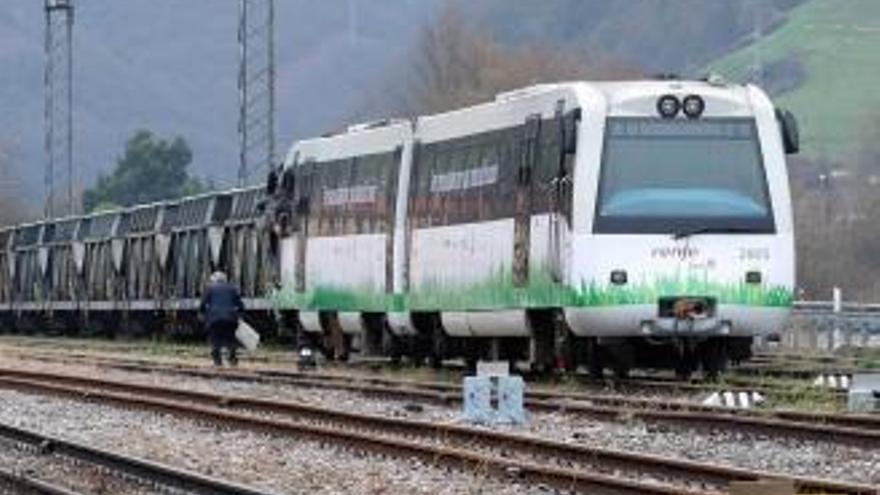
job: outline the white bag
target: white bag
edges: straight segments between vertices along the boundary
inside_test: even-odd
[[[235,333],[236,339],[240,342],[243,347],[249,351],[254,351],[258,347],[260,339],[258,332],[253,329],[245,320],[239,318],[239,323]]]

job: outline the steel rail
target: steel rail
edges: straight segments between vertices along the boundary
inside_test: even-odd
[[[373,383],[385,386],[398,386],[409,384],[420,389],[437,390],[460,395],[460,387],[451,383],[392,379],[359,375],[355,378],[350,374],[336,373],[304,372],[266,368],[257,368],[249,371],[269,377],[283,379],[290,383],[318,387],[323,384],[310,382],[316,378],[324,381],[351,382],[353,379],[360,383]],[[613,388],[623,391],[650,389],[658,389],[666,391],[705,393],[719,390],[719,385],[684,382],[658,377],[638,377],[612,382]],[[123,369],[138,371],[141,366],[157,366],[157,361],[141,358],[122,358],[92,355],[85,353],[72,353],[59,357],[56,352],[46,351],[25,355],[30,359],[40,359],[62,361],[87,359],[92,363]],[[759,392],[768,396],[784,398],[796,394],[790,390],[790,384],[756,383],[748,378],[747,372],[742,376],[730,375],[726,377],[724,391],[737,392]],[[561,392],[532,390],[528,394],[543,398],[571,399],[576,394]],[[199,376],[207,371],[200,367],[166,363],[161,365],[177,368],[179,372]],[[831,389],[827,391],[843,404],[846,399],[845,391]],[[595,382],[601,385],[605,382]]]
[[[206,495],[269,495],[268,492],[262,491],[243,485],[202,475],[191,471],[109,451],[6,424],[0,423],[0,437],[36,448],[41,452],[60,455],[122,473],[150,483],[154,483],[193,494]]]
[[[782,433],[834,442],[847,442],[862,446],[880,440],[880,416],[865,414],[833,414],[780,410],[757,411],[706,406],[680,401],[670,401],[581,393],[566,393],[537,390],[527,393],[525,403],[530,409],[551,412],[561,411],[606,419],[628,416],[648,421],[676,422],[692,427],[702,422],[715,427],[737,428],[744,427],[775,435]],[[103,359],[103,365],[131,371],[176,373],[208,379],[230,379],[244,381],[278,381],[285,384],[318,388],[343,390],[375,396],[405,400],[421,400],[446,405],[459,403],[463,399],[461,386],[439,382],[423,382],[382,378],[327,374],[320,375],[276,370],[260,370],[240,371],[214,370],[196,366],[150,364],[130,364]]]
[[[254,380],[270,378],[294,385],[310,386],[316,388],[328,388],[330,382],[339,383],[331,387],[356,391],[364,387],[359,384],[374,384],[380,387],[405,389],[401,398],[405,398],[405,394],[419,394],[410,390],[424,390],[447,393],[451,402],[461,395],[461,386],[445,382],[395,379],[382,377],[336,373],[307,372],[265,368],[254,368],[246,371],[210,370],[200,366],[193,365],[162,363],[153,360],[137,358],[122,358],[76,354],[60,356],[55,353],[39,353],[35,354],[20,354],[28,359],[75,363],[80,362],[129,371],[164,371],[200,377],[216,377],[218,372],[228,377]],[[613,384],[619,390],[650,388],[695,392],[710,392],[720,390],[717,385],[685,383],[657,378],[635,378]],[[789,390],[790,384],[781,384],[774,386],[767,384],[753,384],[736,377],[730,377],[724,391],[739,392],[761,392],[767,395],[782,396],[793,393]],[[565,392],[531,389],[526,395],[535,398],[569,400],[585,400],[601,403],[608,396],[594,393]],[[684,402],[669,401],[665,402],[652,401],[650,407],[681,409]],[[829,390],[839,400],[845,400],[845,391]],[[641,399],[634,399],[634,405]],[[691,404],[691,408],[700,407]],[[384,389],[377,389],[378,394]],[[243,373],[248,376],[239,376]],[[616,403],[621,403],[615,398]]]
[[[16,494],[25,495],[86,495],[50,483],[44,482],[24,474],[10,471],[0,468],[0,490],[4,487],[14,489]]]
[[[38,381],[0,377],[0,384],[25,390],[32,390],[82,399],[103,401],[126,407],[159,411],[256,431],[310,439],[321,442],[332,441],[365,451],[410,459],[417,458],[427,463],[447,466],[456,469],[465,469],[506,479],[546,484],[561,490],[580,490],[603,495],[631,495],[636,494],[659,495],[716,495],[717,491],[689,489],[677,485],[673,487],[662,485],[655,482],[646,483],[611,475],[507,459],[503,456],[479,454],[468,448],[453,448],[348,429],[284,420],[271,419],[230,411],[217,407],[195,405],[174,400],[151,398],[124,393],[78,388]]]
[[[855,363],[860,359],[856,356],[837,355],[829,354],[811,354],[797,353],[790,351],[766,351],[757,353],[747,362],[751,363],[768,362],[797,362],[805,364],[813,363],[816,364]]]
[[[604,449],[457,425],[352,413],[292,402],[223,395],[115,381],[27,371],[12,379],[6,370],[0,370],[0,384],[28,388],[109,401],[125,405],[135,405],[214,419],[252,428],[291,428],[291,423],[279,423],[229,412],[229,407],[287,415],[327,425],[325,429],[343,435],[360,435],[362,430],[371,431],[379,430],[409,437],[423,437],[459,442],[465,445],[479,444],[508,451],[513,449],[550,458],[593,465],[602,470],[634,470],[656,477],[676,477],[703,483],[725,484],[734,481],[752,481],[771,478],[789,479],[805,490],[822,490],[851,494],[877,494],[873,487],[804,477],[794,477],[656,456]],[[96,387],[74,389],[58,386],[58,382],[77,387]],[[310,426],[295,424],[297,434]],[[517,470],[534,468],[519,466]],[[559,487],[558,479],[553,485]],[[143,395],[132,396],[132,392]]]

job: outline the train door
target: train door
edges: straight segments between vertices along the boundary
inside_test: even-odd
[[[549,203],[548,267],[554,283],[561,283],[565,271],[564,254],[567,237],[571,225],[572,203],[572,175],[576,149],[577,127],[581,115],[578,108],[565,114],[565,100],[558,100],[557,105],[551,136],[546,144],[542,139],[543,154],[547,155],[548,166],[551,166],[548,189]]]
[[[294,207],[295,211],[294,220],[294,228],[296,240],[295,267],[295,291],[301,293],[306,291],[306,265],[307,243],[311,218],[311,197],[314,179],[315,163],[310,161],[301,165],[295,187]]]
[[[533,114],[528,117],[523,128],[522,139],[519,149],[519,166],[517,170],[515,191],[513,280],[516,287],[523,287],[528,285],[529,271],[529,250],[531,238],[532,194],[532,177],[539,155],[538,147],[541,124],[541,114]]]

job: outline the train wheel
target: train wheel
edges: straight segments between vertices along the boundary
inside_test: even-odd
[[[350,346],[350,340],[344,332],[335,312],[321,312],[320,317],[321,324],[324,334],[324,353],[326,358],[331,361],[338,360],[347,360]]]
[[[432,343],[432,351],[430,355],[430,363],[433,369],[442,369],[443,360],[446,356],[448,345],[448,338],[440,324],[439,320],[435,320],[434,323]]]
[[[340,347],[336,351],[338,360],[342,362],[349,362],[352,346],[352,335],[347,334],[343,334],[341,339],[341,343]]]
[[[617,379],[624,379],[628,378],[630,370],[634,367],[635,361],[635,348],[633,344],[625,339],[609,339],[611,340],[603,345],[597,341],[595,345],[595,354],[601,357],[595,360],[598,366],[606,367],[610,368]]]
[[[571,335],[560,312],[556,310],[529,310],[527,315],[532,333],[532,337],[529,343],[529,364],[531,372],[538,375],[551,375],[557,368],[562,369],[571,365],[573,358],[571,351]]]
[[[688,381],[697,366],[697,354],[691,341],[686,339],[681,339],[676,342],[676,352],[675,370],[676,378],[683,381]]]
[[[404,346],[403,339],[395,334],[389,329],[385,328],[382,333],[382,354],[390,358],[392,366],[400,366],[404,351]]]
[[[388,325],[384,314],[376,313],[362,313],[362,321],[364,326],[363,337],[363,342],[361,352],[363,356],[380,356],[389,354],[386,350],[386,341],[387,337],[386,332],[391,332],[387,329]]]
[[[603,358],[600,346],[598,344],[597,340],[595,337],[586,339],[586,347],[585,351],[586,357],[586,363],[590,377],[596,380],[602,380],[604,377],[604,369]]]
[[[725,339],[721,338],[712,338],[701,344],[698,350],[703,372],[708,380],[712,381],[716,381],[721,373],[725,370],[727,366],[728,356]]]
[[[478,361],[483,358],[487,351],[485,341],[475,338],[470,338],[463,341],[463,352],[465,360],[465,371],[466,375],[475,375]]]
[[[615,378],[620,380],[627,379],[632,368],[627,363],[615,361],[612,368]]]

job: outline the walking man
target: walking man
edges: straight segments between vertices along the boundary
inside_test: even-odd
[[[228,282],[226,274],[218,270],[211,275],[209,284],[201,300],[200,311],[204,316],[212,347],[211,355],[215,366],[222,366],[222,348],[227,348],[229,355],[229,366],[236,366],[238,362],[236,352],[238,345],[235,335],[240,315],[245,309],[239,293],[236,287]]]

